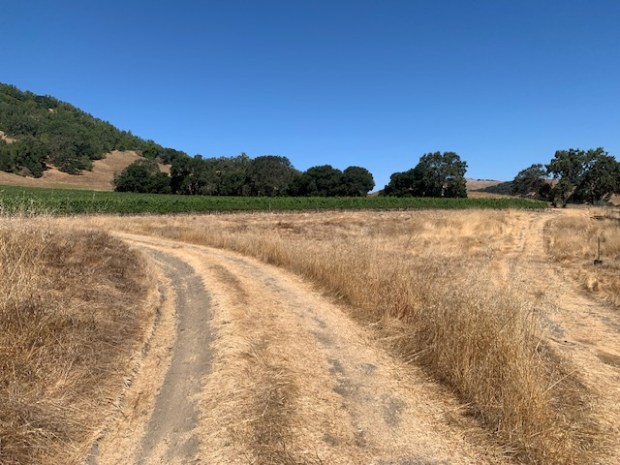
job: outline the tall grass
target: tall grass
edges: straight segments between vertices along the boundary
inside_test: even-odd
[[[569,216],[560,217],[548,222],[546,247],[547,251],[554,260],[565,265],[567,269],[582,285],[585,289],[620,308],[620,210],[614,209],[593,209],[588,211],[579,211]],[[599,240],[602,264],[596,266],[593,261],[599,258]]]
[[[499,282],[494,275],[494,266],[503,243],[510,243],[517,234],[518,222],[510,212],[471,212],[368,213],[236,216],[117,220],[100,218],[97,224],[133,232],[155,235],[237,251],[286,268],[306,277],[352,307],[352,316],[376,328],[387,345],[401,357],[421,365],[438,380],[449,386],[479,419],[502,440],[507,450],[529,463],[561,465],[594,463],[598,430],[589,416],[590,403],[587,394],[568,364],[545,345],[534,308],[517,285]]]
[[[111,411],[123,388],[132,354],[137,348],[152,315],[144,300],[150,285],[140,258],[120,242],[103,233],[58,229],[43,217],[36,220],[0,218],[0,463],[7,465],[62,464],[82,463],[105,418]]]

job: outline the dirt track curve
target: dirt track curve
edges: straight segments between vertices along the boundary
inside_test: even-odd
[[[143,366],[116,422],[95,448],[89,465],[134,464],[362,464],[390,465],[491,464],[512,463],[476,424],[460,414],[460,405],[416,368],[390,357],[370,333],[348,318],[345,311],[300,278],[278,268],[232,252],[156,238],[118,234],[150,257],[162,271],[162,314]],[[620,383],[609,384],[618,378],[618,367],[606,362],[600,354],[613,353],[620,347],[619,314],[586,296],[544,256],[543,230],[549,214],[522,213],[519,232],[498,256],[498,282],[518,279],[532,295],[547,322],[553,343],[588,373],[587,383],[601,391],[601,402],[608,411],[608,428],[613,436],[620,439]]]
[[[95,448],[90,465],[129,464],[362,464],[392,465],[487,464],[506,463],[499,451],[476,425],[461,417],[457,403],[415,369],[388,356],[364,330],[350,320],[341,309],[302,280],[282,270],[230,252],[140,236],[121,235],[123,239],[145,251],[168,275],[164,301],[177,301],[161,314],[163,322],[176,307],[176,332],[172,338],[169,333],[151,352],[159,352],[157,364],[152,362],[151,382],[138,382],[120,420]],[[159,380],[162,386],[157,393],[152,388]],[[148,413],[149,402],[155,405]]]

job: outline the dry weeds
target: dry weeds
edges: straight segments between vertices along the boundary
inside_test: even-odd
[[[127,380],[132,358],[141,345],[147,328],[152,321],[153,309],[144,304],[151,283],[141,259],[123,244],[104,233],[61,229],[42,218],[34,220],[0,218],[0,463],[8,465],[43,464],[81,464],[103,424],[105,417],[113,411]]]
[[[235,215],[200,217],[134,218],[130,219],[100,218],[93,221],[100,226],[234,250],[286,268],[310,279],[356,310],[351,314],[359,320],[374,326],[389,346],[405,359],[415,361],[452,389],[477,417],[500,437],[507,451],[531,463],[564,464],[593,463],[599,431],[589,415],[591,406],[588,394],[570,365],[545,344],[532,303],[524,299],[525,293],[515,284],[498,282],[493,275],[496,257],[504,253],[505,244],[516,244],[518,232],[511,212],[414,212],[410,213],[348,213],[277,215]]]
[[[611,303],[616,306],[620,306],[620,210],[609,208],[604,209],[576,210],[570,215],[557,218],[548,224],[546,248],[551,257],[558,262],[565,265],[566,269],[578,280],[585,289]],[[598,259],[598,251],[599,239],[602,264],[596,266],[593,261]]]

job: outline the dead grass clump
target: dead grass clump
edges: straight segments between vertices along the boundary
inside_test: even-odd
[[[36,464],[81,463],[123,387],[129,361],[149,322],[140,305],[149,287],[142,260],[125,246],[104,233],[57,229],[43,220],[21,220],[13,218],[1,220],[0,228],[0,463],[13,465]]]
[[[567,363],[554,354],[544,343],[536,314],[530,304],[521,297],[522,293],[513,287],[505,288],[500,292],[491,285],[492,279],[483,268],[476,271],[456,268],[448,272],[430,265],[423,276],[429,281],[419,301],[411,303],[412,309],[408,314],[409,323],[394,342],[399,352],[417,360],[426,369],[452,388],[478,418],[500,437],[508,450],[532,463],[557,464],[576,464],[589,462],[598,428],[589,418],[591,406],[584,388]]]
[[[290,441],[289,420],[293,415],[291,398],[295,393],[295,386],[287,378],[286,370],[257,360],[259,366],[257,370],[257,377],[253,378],[257,389],[255,402],[248,416],[249,428],[251,435],[248,442],[251,446],[255,463],[269,465],[293,465],[301,463],[295,455],[294,451],[287,450],[287,445]],[[305,459],[302,463],[308,463]]]
[[[620,213],[610,209],[590,212],[592,214],[556,218],[548,223],[546,248],[551,258],[562,264],[566,270],[580,282],[584,288],[616,306],[620,306]],[[598,250],[599,238],[600,242],[602,265],[594,265],[594,260],[598,258]]]

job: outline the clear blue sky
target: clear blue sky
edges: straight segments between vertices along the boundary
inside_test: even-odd
[[[426,151],[455,151],[469,163],[468,177],[511,180],[518,171],[536,162],[547,162],[557,149],[602,147],[618,157],[620,153],[620,0],[488,0],[480,1],[410,0],[152,1],[30,1],[0,0],[0,82],[63,99],[121,128],[192,154],[215,156],[277,154],[287,156],[299,170],[320,164],[367,166],[381,189],[391,173],[412,168]]]

